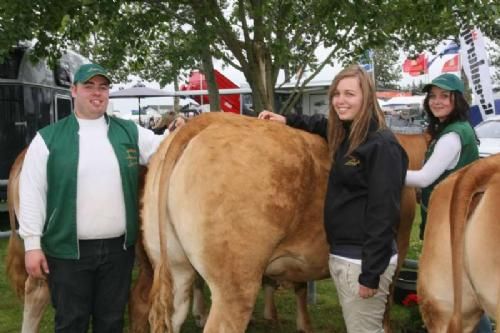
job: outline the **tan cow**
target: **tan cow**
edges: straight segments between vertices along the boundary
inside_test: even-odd
[[[178,332],[187,314],[190,290],[196,269],[208,283],[212,296],[212,305],[204,332],[244,332],[248,322],[263,275],[282,281],[300,282],[328,277],[328,247],[323,227],[323,203],[330,159],[325,142],[319,137],[275,123],[226,114],[206,114],[196,118],[166,140],[152,159],[146,181],[143,210],[145,247],[155,271],[150,318],[153,332]],[[413,214],[411,219],[400,224],[400,244],[407,246]],[[414,211],[415,192],[407,189],[411,205]],[[400,253],[403,261],[407,248],[401,248]],[[414,159],[422,161],[423,155]]]
[[[419,267],[418,292],[421,299],[420,305],[423,318],[429,332],[448,332],[452,333],[471,332],[484,312],[500,321],[500,252],[498,248],[500,237],[500,155],[496,155],[478,161],[452,174],[435,189],[430,199],[428,219]]]

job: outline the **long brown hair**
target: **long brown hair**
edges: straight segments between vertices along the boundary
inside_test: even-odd
[[[372,120],[377,124],[377,129],[386,128],[385,118],[376,98],[376,93],[373,81],[368,73],[358,65],[352,65],[342,70],[333,80],[330,86],[328,95],[329,99],[328,139],[330,152],[333,158],[346,135],[346,130],[333,107],[332,99],[340,81],[346,78],[353,77],[358,78],[362,93],[363,98],[361,110],[355,117],[351,123],[349,135],[349,147],[347,153],[349,155],[366,140]]]

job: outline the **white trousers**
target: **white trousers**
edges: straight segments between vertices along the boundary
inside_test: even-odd
[[[393,278],[396,268],[396,264],[389,264],[386,270],[380,278],[379,288],[376,294],[372,297],[364,299],[359,296],[359,285],[358,278],[361,272],[361,265],[347,261],[337,257],[330,256],[329,263],[329,267],[331,275],[335,284],[342,310],[343,316],[348,333],[383,333],[383,318],[389,292],[389,287]]]

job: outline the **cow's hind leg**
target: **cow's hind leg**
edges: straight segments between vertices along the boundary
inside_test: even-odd
[[[136,261],[138,265],[139,273],[135,284],[131,292],[129,300],[129,310],[130,332],[133,333],[144,333],[149,332],[148,317],[151,306],[149,296],[153,280],[153,271],[144,249],[142,242],[139,242],[136,246]]]
[[[500,291],[499,294],[497,298],[496,311],[495,318],[496,316],[495,320],[496,318],[496,324],[497,326],[500,325]]]
[[[189,311],[190,298],[195,276],[195,271],[187,257],[177,238],[170,233],[167,235],[167,247],[168,259],[170,262],[170,269],[173,288],[173,308],[172,321],[173,333],[177,333],[180,332],[181,327],[185,320]]]
[[[297,314],[296,323],[297,327],[297,331],[301,333],[312,333],[312,328],[310,318],[308,311],[307,300],[307,282],[301,283],[294,283],[294,291],[296,296]]]
[[[264,276],[262,282],[264,294],[264,310],[263,315],[265,320],[273,321],[277,321],[278,317],[276,307],[274,300],[274,294],[278,287],[278,283],[276,281]]]
[[[192,313],[194,317],[197,326],[200,328],[204,327],[207,319],[207,311],[205,302],[203,292],[205,286],[205,282],[201,276],[196,272],[193,287],[193,298]]]
[[[238,280],[225,281],[225,283],[219,283],[215,284],[207,281],[211,291],[212,299],[212,303],[207,322],[205,326],[204,333],[244,333],[246,329],[251,316],[255,301],[261,285],[261,277],[257,277]]]
[[[46,280],[39,279],[35,279],[29,276],[25,283],[25,289],[24,306],[22,328],[22,333],[29,333],[38,332],[41,319],[42,319],[43,313],[50,300],[49,288]]]

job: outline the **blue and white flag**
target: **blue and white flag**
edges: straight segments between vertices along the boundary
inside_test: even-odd
[[[369,49],[370,50],[365,51],[359,59],[358,64],[362,67],[363,67],[365,71],[370,72],[372,72],[374,67],[373,62],[373,51]]]
[[[430,67],[435,60],[439,57],[440,58],[444,56],[445,55],[451,54],[455,54],[459,53],[460,49],[460,46],[454,42],[450,42],[444,49],[430,60],[428,62],[427,66]]]

